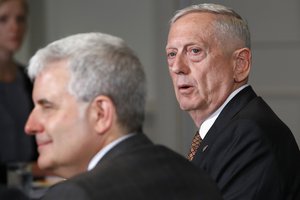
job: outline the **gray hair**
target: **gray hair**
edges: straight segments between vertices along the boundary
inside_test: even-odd
[[[80,101],[87,102],[91,102],[96,96],[103,95],[108,96],[113,102],[116,108],[119,123],[130,131],[136,131],[142,129],[142,125],[144,120],[144,110],[146,94],[146,83],[145,76],[142,65],[138,58],[130,48],[125,43],[122,39],[107,34],[99,33],[84,33],[67,37],[60,40],[56,41],[41,49],[30,59],[28,70],[28,74],[31,79],[35,79],[42,70],[51,62],[62,60],[67,60],[71,76],[69,84],[69,92]]]
[[[210,13],[215,14],[217,18],[215,25],[217,33],[221,33],[221,37],[225,37],[225,42],[229,38],[237,38],[242,41],[247,48],[251,49],[251,44],[250,33],[247,21],[243,18],[231,8],[222,5],[216,4],[210,4],[206,3],[204,4],[192,5],[183,9],[177,11],[173,17],[170,21],[171,25],[177,20],[183,16],[192,13]]]

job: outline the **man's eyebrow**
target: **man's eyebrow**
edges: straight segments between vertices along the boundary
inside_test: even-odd
[[[46,99],[39,99],[37,102],[37,104],[42,105],[46,105],[53,104],[53,103]]]

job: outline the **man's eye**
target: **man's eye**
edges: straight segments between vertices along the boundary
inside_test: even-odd
[[[176,56],[176,53],[175,52],[171,52],[167,54],[168,57],[172,57]]]
[[[40,107],[44,110],[48,110],[53,109],[53,104],[52,104],[48,102],[44,102],[40,104]]]
[[[50,105],[44,105],[43,108],[45,109],[49,109],[53,107]]]
[[[192,51],[191,49],[192,53],[196,54],[200,52],[200,50],[198,49],[192,49]]]

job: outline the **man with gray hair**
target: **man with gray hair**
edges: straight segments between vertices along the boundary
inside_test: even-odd
[[[171,21],[166,49],[169,71],[174,85],[175,93],[181,109],[188,112],[198,129],[193,140],[191,150],[188,157],[193,163],[211,175],[220,189],[224,199],[229,200],[263,200],[267,199],[278,200],[293,200],[300,199],[300,152],[293,135],[287,126],[282,122],[261,97],[258,97],[248,82],[251,65],[251,57],[250,34],[247,23],[241,16],[231,9],[221,5],[213,4],[200,4],[185,8],[177,12]]]
[[[102,199],[125,199],[138,200],[169,199],[180,200],[193,199],[202,200],[221,199],[216,186],[212,180],[183,157],[165,147],[153,144],[142,132],[144,117],[145,93],[145,76],[140,61],[121,39],[110,35],[99,33],[87,33],[70,36],[54,42],[37,52],[30,61],[28,72],[29,76],[34,80],[33,99],[35,106],[28,119],[25,130],[30,135],[35,135],[39,153],[38,162],[39,167],[67,179],[51,188],[42,199],[48,200],[53,199],[91,200]]]

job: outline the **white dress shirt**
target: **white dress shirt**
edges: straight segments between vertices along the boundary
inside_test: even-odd
[[[203,140],[209,130],[212,126],[219,115],[224,108],[231,99],[243,89],[248,86],[250,86],[247,84],[245,85],[244,85],[232,92],[221,106],[211,115],[202,123],[199,129],[199,134]]]

